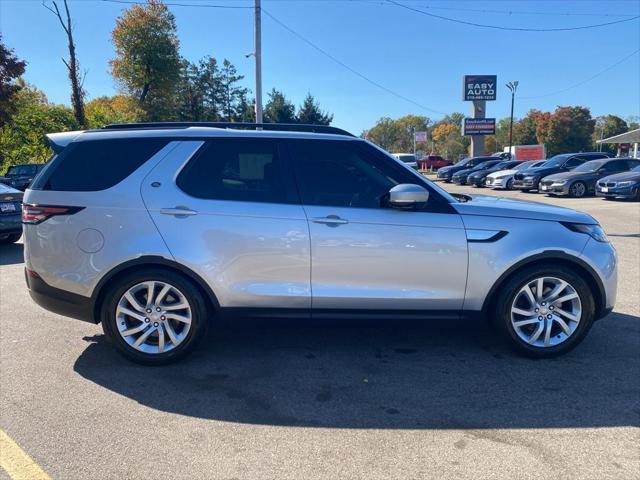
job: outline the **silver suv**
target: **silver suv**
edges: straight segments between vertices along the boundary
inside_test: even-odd
[[[519,351],[530,356],[547,357],[567,352],[583,339],[594,322],[613,309],[616,293],[616,254],[598,223],[586,214],[554,206],[481,196],[451,195],[373,144],[332,127],[230,124],[177,124],[114,125],[101,130],[48,135],[56,155],[25,193],[23,211],[26,279],[32,298],[43,307],[60,314],[102,324],[106,336],[121,353],[135,361],[150,364],[171,362],[192,350],[212,320],[220,315],[364,318],[423,318],[484,317],[493,321],[504,338]]]

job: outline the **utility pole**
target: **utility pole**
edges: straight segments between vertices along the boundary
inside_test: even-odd
[[[511,105],[510,123],[509,140],[509,154],[511,159],[513,158],[513,154],[512,150],[513,146],[512,137],[513,127],[514,107],[514,103],[515,95],[518,85],[519,81],[515,81],[505,84],[510,90],[512,94]]]
[[[255,90],[255,107],[256,123],[263,123],[262,85],[261,50],[261,0],[255,0],[255,28],[254,32],[255,42],[255,79],[256,83]]]

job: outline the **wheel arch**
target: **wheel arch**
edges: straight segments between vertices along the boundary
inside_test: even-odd
[[[605,312],[605,305],[606,295],[604,286],[598,275],[591,266],[583,260],[575,256],[566,253],[562,251],[546,251],[522,260],[513,265],[502,274],[494,284],[486,297],[482,307],[482,312],[485,316],[490,313],[494,305],[494,302],[500,289],[510,278],[523,269],[540,262],[551,261],[555,264],[563,265],[576,270],[587,283],[593,293],[596,312],[596,318],[600,318]]]
[[[92,295],[93,309],[94,320],[99,324],[100,314],[100,309],[109,285],[116,279],[125,275],[133,270],[143,267],[149,267],[160,268],[176,272],[180,274],[193,282],[202,293],[207,303],[207,307],[213,311],[219,308],[219,302],[214,292],[201,276],[192,270],[174,261],[158,256],[143,256],[126,262],[114,268],[104,275],[98,283]]]

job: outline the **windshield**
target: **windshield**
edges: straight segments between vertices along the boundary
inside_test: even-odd
[[[15,166],[11,166],[8,170],[6,174],[8,176],[14,176],[31,175],[35,174],[36,170],[35,165],[19,165]]]
[[[571,157],[571,154],[561,154],[553,157],[547,161],[544,165],[546,167],[555,167],[559,166],[563,164],[565,160]]]
[[[606,162],[599,160],[592,160],[594,161],[589,161],[579,166],[572,171],[576,172],[594,172],[596,171],[603,166]]]
[[[534,161],[527,161],[519,164],[514,167],[515,170],[520,170],[528,168],[534,166],[536,162]]]

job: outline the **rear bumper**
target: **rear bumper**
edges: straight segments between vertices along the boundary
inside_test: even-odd
[[[99,323],[94,316],[94,303],[92,298],[82,296],[52,287],[39,277],[28,273],[25,268],[25,277],[31,298],[41,307],[54,313],[92,323]]]
[[[22,233],[22,227],[21,214],[0,215],[0,237],[10,234],[18,233]]]

